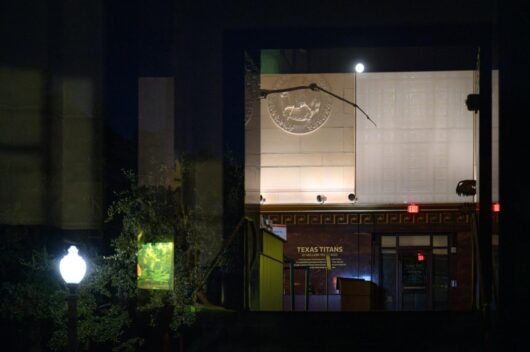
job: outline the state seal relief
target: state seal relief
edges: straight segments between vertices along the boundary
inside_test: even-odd
[[[285,92],[277,94],[271,94],[268,98],[268,109],[270,117],[277,126],[286,132],[299,135],[307,134],[315,131],[321,127],[329,118],[331,114],[332,102],[331,97],[322,92],[309,89],[301,89],[299,90]],[[329,90],[329,85],[322,75],[315,75],[301,76],[290,75],[280,78],[275,82],[274,89],[281,89],[299,86],[307,86],[313,82],[322,87]]]

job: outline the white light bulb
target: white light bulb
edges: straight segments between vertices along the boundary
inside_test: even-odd
[[[364,72],[365,67],[364,66],[362,63],[357,63],[355,67],[355,71],[358,73],[360,73]]]
[[[71,284],[79,284],[84,277],[86,270],[86,262],[82,257],[78,255],[78,251],[77,247],[72,245],[68,250],[68,255],[64,256],[61,260],[59,266],[60,272],[62,277],[66,283]]]

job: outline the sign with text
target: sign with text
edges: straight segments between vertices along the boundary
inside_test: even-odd
[[[332,268],[342,267],[346,266],[341,254],[345,251],[343,245],[338,246],[296,246],[298,257],[295,263],[295,267],[305,267],[307,266],[311,269],[322,269],[326,268],[326,256],[330,256]]]
[[[137,280],[138,288],[142,289],[163,290],[173,290],[174,262],[174,249],[173,242],[155,242],[153,243],[145,243],[140,246],[137,256]]]
[[[357,234],[347,233],[329,233],[312,231],[308,232],[290,229],[288,239],[284,247],[284,254],[294,262],[295,272],[295,293],[300,294],[304,292],[304,269],[309,267],[310,275],[310,293],[315,294],[324,294],[325,290],[326,270],[328,270],[328,285],[330,294],[336,293],[336,277],[342,277],[354,278],[367,275],[364,271],[368,270],[368,276],[371,272],[361,263],[370,263],[371,245],[368,235],[363,235],[365,240],[361,246],[365,246],[362,250],[362,261],[359,260],[359,243]],[[286,275],[286,289],[288,289],[288,275]]]

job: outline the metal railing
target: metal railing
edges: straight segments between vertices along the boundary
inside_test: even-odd
[[[304,307],[303,311],[308,312],[309,310],[309,303],[311,294],[310,289],[311,286],[310,275],[312,269],[308,266],[301,266],[295,267],[294,262],[288,261],[285,269],[289,270],[289,305],[292,312],[296,311],[296,304],[295,281],[295,270],[304,270]],[[325,311],[329,311],[329,295],[330,297],[328,286],[328,277],[329,270],[324,269],[326,273],[324,277],[325,282],[324,283],[324,296],[326,297],[325,306]],[[318,294],[314,296],[321,296],[321,294]],[[334,293],[330,296],[336,296]],[[317,270],[323,270],[321,269],[314,269]]]
[[[296,268],[293,261],[287,262],[288,266],[289,274],[289,285],[290,311],[296,311],[296,307],[295,282],[295,270],[297,269],[304,270],[304,311],[309,311],[309,302],[310,270],[309,266],[300,267]]]
[[[243,260],[244,264],[243,273],[243,309],[248,311],[250,304],[250,271],[255,262],[257,251],[257,234],[254,220],[249,217],[246,216],[242,217],[224,243],[210,264],[202,277],[198,281],[192,292],[192,298],[195,302],[199,293],[207,283],[208,280],[216,268],[220,266],[228,251],[240,233],[243,238]],[[247,228],[251,229],[253,239],[252,244],[252,254],[250,254]],[[246,228],[242,226],[247,225]]]

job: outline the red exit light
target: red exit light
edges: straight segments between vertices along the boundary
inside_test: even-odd
[[[496,202],[497,203],[493,203],[492,206],[492,211],[497,213],[500,212],[500,203]]]
[[[415,204],[409,204],[407,208],[407,212],[413,214],[419,213],[419,206]]]
[[[424,257],[423,253],[419,252],[417,254],[417,260],[420,262],[424,261],[425,258]]]

